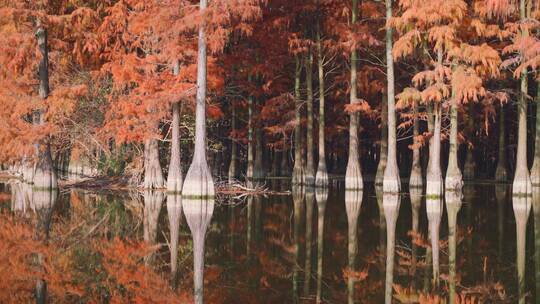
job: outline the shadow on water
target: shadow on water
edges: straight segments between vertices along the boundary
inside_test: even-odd
[[[149,191],[138,194],[104,194],[75,190],[65,193],[38,191],[22,183],[13,182],[0,187],[0,191],[11,194],[9,208],[14,216],[24,222],[32,219],[35,238],[47,243],[52,225],[67,225],[84,220],[85,208],[92,214],[98,215],[83,234],[90,240],[98,234],[112,241],[116,238],[143,240],[156,249],[144,257],[144,264],[168,279],[170,287],[180,293],[188,293],[198,303],[253,303],[416,303],[422,300],[454,302],[471,301],[497,303],[534,303],[540,291],[540,189],[531,197],[511,197],[506,186],[481,184],[465,186],[462,192],[447,192],[442,199],[426,198],[420,189],[413,188],[400,195],[382,194],[381,190],[369,187],[361,191],[344,191],[342,187],[326,189],[293,188],[291,195],[249,196],[241,198],[221,197],[216,200],[195,200],[157,191]],[[46,303],[46,281],[37,279],[34,297],[42,303]],[[273,187],[289,190],[290,184],[273,182]],[[40,268],[40,256],[36,253],[34,264]],[[166,217],[163,206],[166,201]],[[532,208],[533,217],[528,220]]]

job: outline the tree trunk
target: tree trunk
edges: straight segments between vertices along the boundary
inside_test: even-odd
[[[319,92],[319,122],[318,155],[319,157],[316,175],[316,179],[315,183],[317,187],[328,187],[328,175],[326,163],[325,148],[325,95],[324,72],[324,65],[322,51],[322,46],[320,34],[320,27],[321,26],[317,25],[317,56],[318,70]]]
[[[167,192],[180,193],[182,189],[182,174],[181,159],[180,136],[180,106],[179,102],[175,102],[172,106],[172,120],[171,125],[172,129],[171,152],[168,174],[167,181]],[[174,74],[178,76],[179,70],[179,61],[176,61],[174,69]]]
[[[312,77],[313,53],[310,48],[306,56],[305,67],[306,74],[307,110],[307,126],[306,128],[307,132],[306,141],[307,145],[306,147],[307,151],[306,164],[305,181],[306,185],[311,186],[315,185],[315,175],[313,145],[314,147],[313,138],[313,82]]]
[[[387,165],[388,155],[388,108],[388,96],[387,92],[383,92],[381,107],[381,126],[379,154],[379,160],[375,180],[375,185],[382,187],[384,178],[384,173]]]
[[[358,145],[358,114],[355,112],[350,114],[349,143],[349,152],[345,178],[345,189],[356,190],[363,189],[363,179],[359,160]],[[352,50],[350,58],[351,69],[350,90],[350,104],[357,104],[357,68],[356,66],[357,54],[356,50]],[[352,24],[356,23],[358,0],[352,0]]]
[[[236,140],[235,138],[231,138],[231,158],[229,166],[228,177],[229,183],[233,183],[237,176],[237,147]],[[234,132],[236,129],[236,109],[235,104],[231,102],[232,113],[231,116],[231,132]]]
[[[434,118],[433,105],[432,103],[428,103],[425,107],[426,111],[426,115],[427,129],[428,134],[432,137],[434,134]],[[424,171],[426,174],[426,182],[427,180],[427,172],[431,166],[431,157],[430,159],[431,151],[430,153],[431,140],[429,140],[427,146],[424,147],[425,151],[426,151],[423,155],[423,161],[422,166],[423,164]]]
[[[516,167],[513,183],[513,195],[527,195],[531,193],[532,185],[528,168],[527,159],[527,95],[528,85],[527,72],[526,70],[521,74],[520,92],[518,106],[518,141]],[[526,20],[526,0],[520,0],[520,15],[522,20]],[[523,30],[522,35],[524,36],[528,36],[528,31]]]
[[[392,51],[393,47],[392,28],[387,24],[386,37],[386,50],[387,72],[388,116],[388,156],[387,165],[384,172],[383,188],[383,192],[388,193],[399,193],[401,185],[397,160],[397,147],[396,123],[395,100],[394,65]],[[388,23],[392,18],[392,0],[386,0],[386,19]]]
[[[473,149],[474,145],[475,131],[474,124],[474,120],[470,118],[475,115],[473,113],[474,109],[472,105],[470,105],[469,108],[470,117],[468,122],[468,127],[470,134],[470,142],[467,147],[466,158],[464,166],[464,172],[463,172],[465,180],[470,180],[474,179],[475,175],[475,163]]]
[[[419,126],[418,109],[418,105],[417,101],[414,101],[413,108],[414,115],[413,130],[413,156],[411,174],[409,181],[409,187],[423,188],[422,170],[420,160],[420,147],[418,147],[418,143],[416,141],[419,135]]]
[[[255,157],[254,166],[254,178],[255,180],[259,180],[264,179],[265,175],[263,163],[263,139],[261,127],[258,127],[255,133],[256,133]]]
[[[52,158],[50,144],[48,139],[44,139],[44,143],[37,144],[37,150],[38,158],[33,176],[34,186],[39,189],[54,189],[58,188],[57,180],[57,176],[52,163]],[[42,58],[38,67],[39,81],[39,97],[44,100],[47,99],[49,93],[48,56],[48,43],[47,30],[42,27],[40,23],[38,23],[38,29],[36,33],[37,42]],[[43,110],[38,110],[37,117],[37,125],[44,125],[45,122]]]
[[[452,191],[459,191],[462,187],[463,184],[461,171],[458,164],[458,159],[457,155],[458,147],[458,141],[457,137],[458,133],[458,108],[457,101],[455,98],[455,92],[453,92],[452,96],[450,114],[450,139],[449,137],[450,144],[448,160],[448,166],[445,179],[445,189]]]
[[[533,186],[540,187],[540,80],[537,87],[536,106],[536,120],[535,143],[535,149],[533,161],[533,165],[531,169],[531,181]]]
[[[280,153],[282,154],[281,159],[280,172],[281,176],[286,176],[290,174],[289,160],[288,143],[287,139],[286,138],[282,139],[284,140],[283,151]]]
[[[24,157],[21,163],[21,171],[22,178],[24,182],[32,184],[34,181],[34,174],[35,172],[34,163],[29,161],[26,157]]]
[[[440,162],[441,118],[441,104],[434,104],[434,113],[433,134],[430,140],[430,146],[429,150],[430,154],[429,158],[427,175],[426,180],[427,180],[426,191],[426,195],[429,197],[439,197],[442,195],[443,187],[442,175],[440,166]]]
[[[197,83],[196,110],[196,118],[195,123],[196,127],[195,134],[195,149],[192,162],[185,179],[183,187],[183,196],[202,197],[213,197],[215,193],[213,180],[207,164],[206,151],[206,116],[205,109],[206,95],[207,65],[205,27],[204,23],[199,26],[198,41]],[[207,0],[200,0],[200,12],[203,14],[207,6]]]
[[[300,88],[301,64],[299,59],[297,55],[295,58],[296,65],[294,93],[296,109],[295,115],[296,125],[294,132],[294,140],[295,146],[294,163],[292,181],[292,185],[303,185],[305,181],[305,170],[303,162],[302,151],[302,143],[301,139],[302,135],[301,120],[301,111]]]
[[[262,126],[257,126],[256,129],[255,134],[256,138],[255,149],[254,174],[253,178],[259,183],[261,179],[264,179],[265,175],[263,164],[263,141]],[[260,114],[260,111],[258,111],[258,114]]]
[[[499,108],[499,138],[498,155],[497,166],[495,176],[496,181],[501,182],[506,182],[508,178],[506,166],[506,140],[505,119],[504,106],[501,104]]]
[[[430,140],[429,154],[428,169],[426,179],[426,196],[432,198],[441,197],[443,190],[443,183],[440,163],[441,129],[441,112],[442,104],[438,103],[435,103],[428,107],[428,130],[431,127],[432,136]],[[442,50],[439,50],[437,56],[437,64],[442,67],[443,59],[443,55]],[[430,127],[430,121],[433,114],[433,121]]]
[[[159,159],[159,154],[158,141],[154,138],[145,140],[144,155],[144,176],[143,189],[156,189],[163,188],[164,184],[164,180],[162,171]]]
[[[254,155],[253,132],[253,97],[249,95],[248,100],[248,133],[247,166],[247,171],[246,173],[247,185],[250,189],[253,187],[254,169]],[[252,77],[248,77],[248,81],[250,81]]]
[[[274,177],[279,176],[280,172],[280,163],[282,155],[281,151],[279,151],[276,149],[274,149],[272,154],[272,167],[270,175]]]

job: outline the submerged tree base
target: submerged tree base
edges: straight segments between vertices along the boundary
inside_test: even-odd
[[[305,185],[305,171],[303,167],[304,166],[298,166],[294,165],[296,166],[293,168],[292,180],[292,184],[295,185]]]
[[[320,188],[324,188],[328,187],[329,183],[329,179],[326,167],[324,164],[319,164],[315,179],[315,186]]]
[[[385,158],[380,160],[378,166],[376,173],[375,180],[375,185],[378,186],[382,186],[384,182],[384,173],[386,166],[386,156]]]
[[[400,185],[399,179],[396,180],[395,178],[392,178],[388,179],[384,179],[383,182],[383,193],[394,194],[398,194],[400,191],[401,186]]]
[[[431,198],[437,198],[442,197],[443,191],[443,186],[442,179],[440,178],[429,178],[428,176],[426,184],[426,197]]]
[[[533,187],[540,187],[540,161],[539,159],[535,159],[533,165],[531,169],[531,176],[530,174],[531,182]],[[540,118],[536,118],[539,119],[540,121]],[[540,108],[540,105],[538,105],[539,106]]]
[[[411,173],[411,175],[409,179],[409,188],[422,188],[424,183],[423,184],[423,180],[420,168],[416,169],[413,169]]]
[[[37,168],[34,174],[34,188],[47,190],[54,189],[58,188],[56,175],[55,173],[48,170],[44,170]]]
[[[473,180],[475,177],[475,165],[473,159],[472,161],[472,156],[468,156],[467,158],[468,160],[464,166],[463,177],[467,180]]]
[[[315,186],[316,180],[316,178],[314,174],[305,172],[307,173],[305,174],[304,179],[304,184],[309,187],[311,187]]]
[[[182,183],[183,181],[181,177],[171,178],[169,177],[167,180],[167,193],[181,193],[182,191]]]
[[[400,176],[399,175],[396,162],[391,164],[392,165],[388,164],[387,165],[384,172],[383,185],[383,193],[392,194],[397,194],[400,192],[401,186]]]
[[[528,174],[526,173],[521,173],[517,171],[516,170],[516,175],[512,184],[512,195],[515,196],[530,196],[532,193],[532,185],[531,180]]]
[[[215,190],[213,180],[210,172],[206,163],[204,162],[193,162],[188,171],[183,185],[182,194],[183,198],[197,199],[206,198],[213,198],[215,195]]]
[[[27,183],[31,184],[33,183],[34,175],[34,166],[27,163],[23,163],[21,167],[23,181],[27,182]]]
[[[354,161],[349,161],[347,166],[345,178],[345,189],[348,190],[362,190],[363,188],[363,180],[361,171],[360,166],[358,162],[358,160]]]
[[[462,175],[459,173],[454,173],[452,174],[447,174],[445,180],[445,190],[448,191],[461,191],[463,184]]]
[[[508,181],[508,175],[506,169],[504,166],[498,165],[495,174],[495,180],[498,182],[504,182]]]
[[[163,188],[165,183],[159,160],[159,152],[158,143],[156,139],[149,139],[145,142],[144,159],[144,174],[143,189],[158,189]]]

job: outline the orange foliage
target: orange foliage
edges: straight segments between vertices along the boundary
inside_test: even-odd
[[[166,280],[145,265],[143,258],[148,254],[155,249],[149,247],[143,243],[124,241],[117,238],[104,244],[98,240],[94,244],[94,249],[103,256],[102,261],[103,266],[108,275],[108,279],[106,283],[110,293],[111,299],[111,303],[184,303],[190,301],[187,295],[180,296],[171,290]]]
[[[68,303],[70,298],[81,296],[83,287],[75,284],[70,271],[70,263],[56,255],[55,248],[49,244],[45,244],[40,240],[36,239],[34,229],[27,224],[17,222],[13,216],[4,213],[0,215],[0,276],[4,279],[0,280],[0,303],[21,303],[31,302],[34,296],[34,289],[37,280],[46,280],[48,292],[57,303]],[[36,263],[38,254],[42,257],[41,265]]]

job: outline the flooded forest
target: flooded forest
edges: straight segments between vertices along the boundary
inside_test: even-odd
[[[0,0],[0,303],[417,303],[421,304],[540,303],[540,1],[536,0],[126,0]]]

